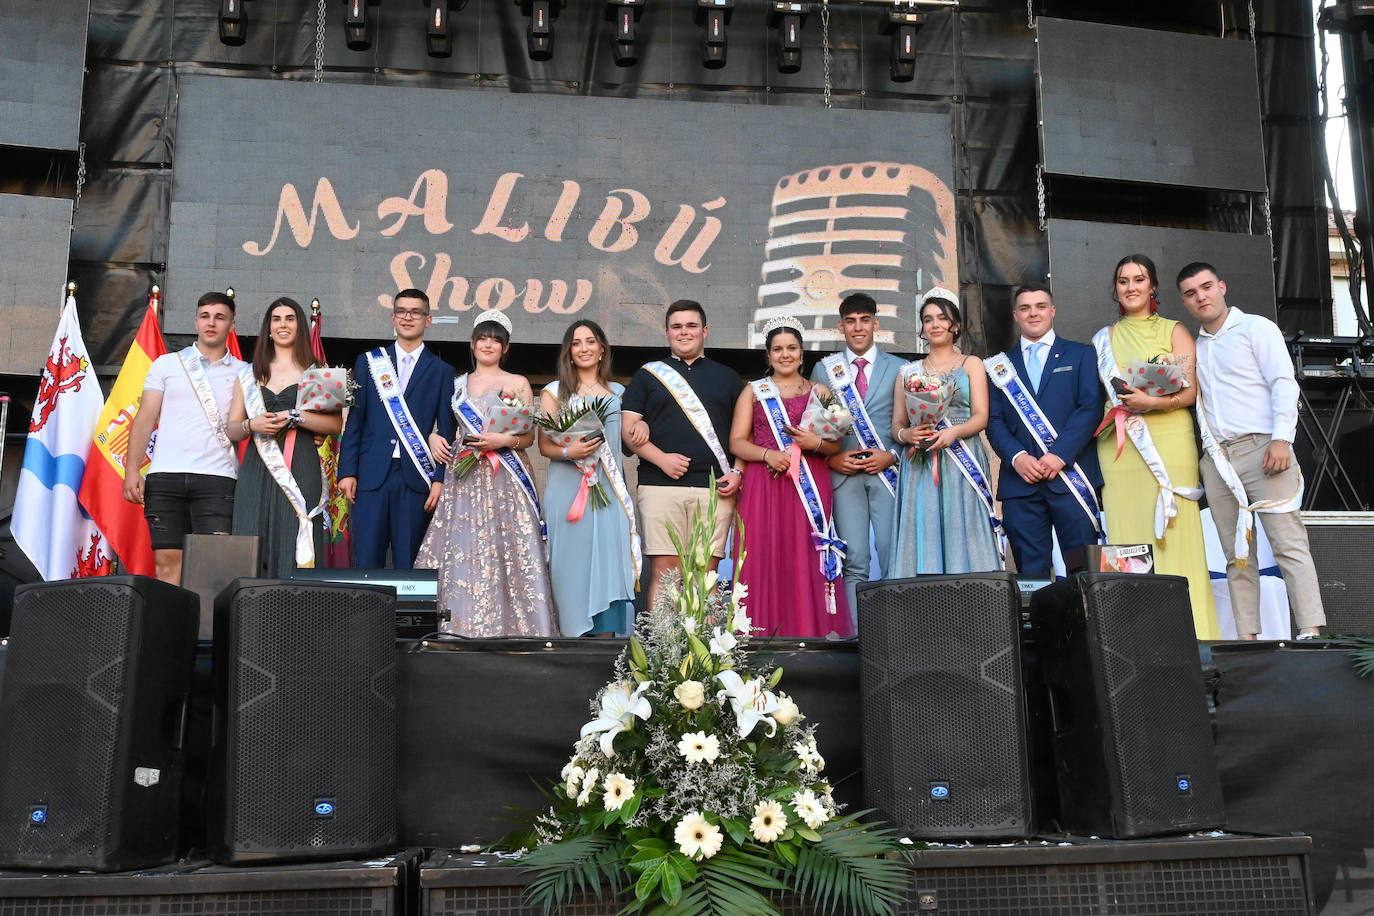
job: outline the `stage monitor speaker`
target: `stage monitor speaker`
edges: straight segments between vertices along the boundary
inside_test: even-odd
[[[1303,512],[1327,623],[1324,631],[1330,635],[1374,635],[1374,572],[1368,559],[1374,554],[1374,512],[1312,512]]]
[[[394,848],[397,840],[395,594],[391,588],[264,579],[239,579],[230,584],[216,600],[214,642],[215,724],[209,776],[208,811],[211,856],[224,865],[279,859],[341,858]]]
[[[1020,593],[1010,573],[929,576],[861,585],[858,590],[865,806],[877,808],[888,821],[912,837],[928,839],[1026,837],[1032,834],[1032,802],[1020,644]]]
[[[196,594],[149,578],[128,576],[55,581],[22,586],[16,590],[13,626],[0,696],[0,866],[107,871],[139,868],[175,861],[177,852],[186,704],[191,691],[198,611]]]
[[[200,640],[212,639],[215,601],[222,590],[235,579],[258,576],[262,573],[259,537],[253,535],[185,535],[183,543],[182,586],[199,594],[201,611],[199,633]]]
[[[1138,574],[1080,573],[1037,592],[1031,601],[1034,641],[1048,695],[1062,828],[1069,833],[1122,839],[1214,828],[1225,822],[1221,792],[1186,579],[1182,577]]]

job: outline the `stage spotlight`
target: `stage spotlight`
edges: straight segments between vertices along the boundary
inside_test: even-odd
[[[436,58],[449,58],[452,53],[452,33],[450,21],[454,0],[423,0],[424,5],[430,10],[427,16],[426,36],[427,52],[428,56]]]
[[[606,6],[606,18],[614,23],[614,32],[612,38],[613,59],[616,65],[622,67],[634,66],[638,61],[635,47],[636,33],[636,24],[641,18],[646,0],[609,0]]]
[[[344,26],[347,47],[351,50],[362,51],[370,49],[373,39],[373,29],[368,13],[368,7],[379,5],[381,0],[344,0],[345,9]]]
[[[779,72],[785,74],[799,72],[801,65],[801,31],[809,11],[809,4],[790,0],[772,0],[768,21],[770,28],[779,30],[779,42],[777,54],[777,67]]]
[[[244,44],[246,39],[246,18],[242,7],[244,0],[220,0],[220,7],[218,28],[220,41],[224,44],[232,46],[239,46]]]
[[[1363,31],[1370,42],[1374,42],[1374,0],[1346,0],[1321,9],[1318,16],[1318,28],[1329,31],[1351,33]]]
[[[915,37],[925,20],[925,15],[915,11],[915,3],[897,0],[889,10],[886,21],[882,24],[882,33],[891,36],[889,59],[890,78],[895,82],[907,82],[913,80],[916,56]]]
[[[701,49],[703,66],[709,69],[718,69],[725,66],[727,45],[726,26],[729,22],[734,8],[734,0],[697,0],[694,21],[703,28]]]
[[[565,4],[565,0],[515,0],[522,12],[530,20],[527,32],[528,55],[532,60],[545,61],[551,59],[554,34],[553,23]]]

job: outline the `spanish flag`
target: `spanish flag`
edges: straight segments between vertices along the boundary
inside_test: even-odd
[[[141,506],[126,501],[123,496],[124,463],[131,426],[139,408],[145,380],[153,361],[167,352],[158,321],[161,292],[155,285],[149,297],[148,310],[100,415],[79,495],[79,501],[94,520],[129,573],[154,576],[156,571],[149,532]],[[146,470],[151,459],[144,455],[140,470]]]

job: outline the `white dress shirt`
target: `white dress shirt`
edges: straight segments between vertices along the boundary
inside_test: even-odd
[[[1029,353],[1032,346],[1042,343],[1046,346],[1041,352],[1042,372],[1047,366],[1046,361],[1056,339],[1055,333],[1052,328],[1037,341],[1031,341],[1023,336],[1020,339],[1020,348],[1023,364],[1028,364]],[[1030,378],[1024,380],[1029,383]]]
[[[1275,323],[1261,316],[1247,314],[1233,306],[1229,310],[1221,328],[1214,334],[1201,329],[1197,343],[1197,373],[1206,417],[1216,438],[1223,442],[1248,434],[1259,434],[1291,443],[1295,436],[1299,390],[1290,356],[1281,332]]]
[[[192,473],[237,478],[238,462],[233,448],[220,446],[181,361],[181,353],[190,352],[199,358],[213,392],[220,425],[225,425],[241,361],[229,354],[212,363],[193,344],[178,353],[163,354],[152,363],[144,382],[144,390],[162,392],[163,399],[148,473]]]
[[[877,352],[876,345],[871,345],[867,352],[858,355],[847,346],[844,351],[845,358],[850,374],[851,381],[856,377],[857,369],[854,364],[855,360],[861,358],[867,360],[864,367],[866,382],[871,384],[875,359]]]
[[[413,351],[406,352],[397,341],[396,350],[398,382],[404,396],[410,378],[424,350],[424,345],[422,341]],[[393,448],[392,458],[396,459],[400,458],[399,441]],[[406,363],[407,356],[409,359],[409,365],[407,369],[403,369]]]

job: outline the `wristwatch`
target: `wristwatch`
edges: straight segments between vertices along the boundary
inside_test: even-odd
[[[288,412],[288,424],[290,428],[298,428],[301,424],[301,410],[294,408]]]

